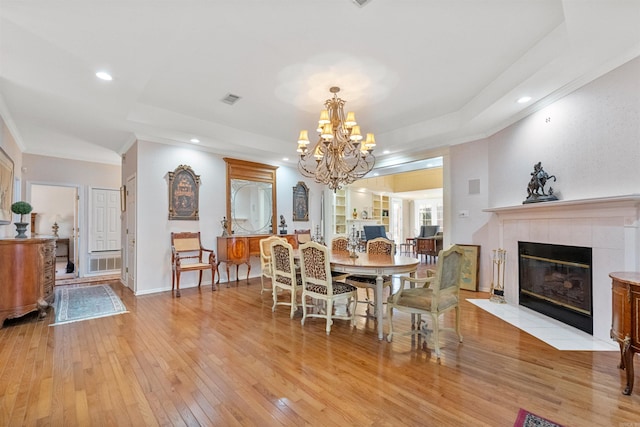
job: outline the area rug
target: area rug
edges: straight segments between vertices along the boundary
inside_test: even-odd
[[[514,424],[514,427],[562,427],[561,425],[539,416],[531,413],[526,410],[521,408],[519,411],[517,418]]]
[[[115,315],[127,312],[126,308],[120,299],[108,285],[100,285],[58,288],[55,292],[55,323],[51,325],[58,325]]]

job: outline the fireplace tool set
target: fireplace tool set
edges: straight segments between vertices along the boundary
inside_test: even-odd
[[[504,296],[504,279],[506,255],[506,250],[502,249],[493,250],[492,261],[492,279],[490,291],[490,301],[498,303],[506,303]]]

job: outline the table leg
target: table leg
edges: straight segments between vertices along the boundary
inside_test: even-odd
[[[378,339],[383,341],[383,319],[384,315],[383,294],[383,278],[380,274],[376,278],[375,301],[378,335]]]
[[[411,316],[411,329],[414,330],[421,325],[416,325],[416,315],[417,314],[413,313],[409,316]],[[416,272],[414,271],[410,273],[410,277],[415,278]],[[415,286],[415,284],[411,283],[410,286],[410,288],[414,288]]]

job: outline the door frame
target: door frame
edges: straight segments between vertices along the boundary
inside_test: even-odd
[[[72,188],[75,190],[73,211],[74,211],[73,238],[73,255],[69,254],[69,259],[73,259],[75,267],[74,271],[74,275],[76,278],[85,276],[81,272],[84,262],[80,258],[80,254],[83,253],[82,248],[84,244],[81,232],[83,224],[82,218],[84,214],[83,203],[81,203],[81,190],[82,186],[78,184],[72,184],[42,181],[26,181],[26,199],[32,201],[32,186],[45,186],[67,188]]]

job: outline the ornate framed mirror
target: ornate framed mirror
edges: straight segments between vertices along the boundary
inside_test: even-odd
[[[227,175],[226,190],[226,196],[227,207],[226,212],[228,233],[242,235],[265,234],[274,234],[274,228],[273,222],[277,215],[276,194],[276,166],[228,158],[225,158]]]

